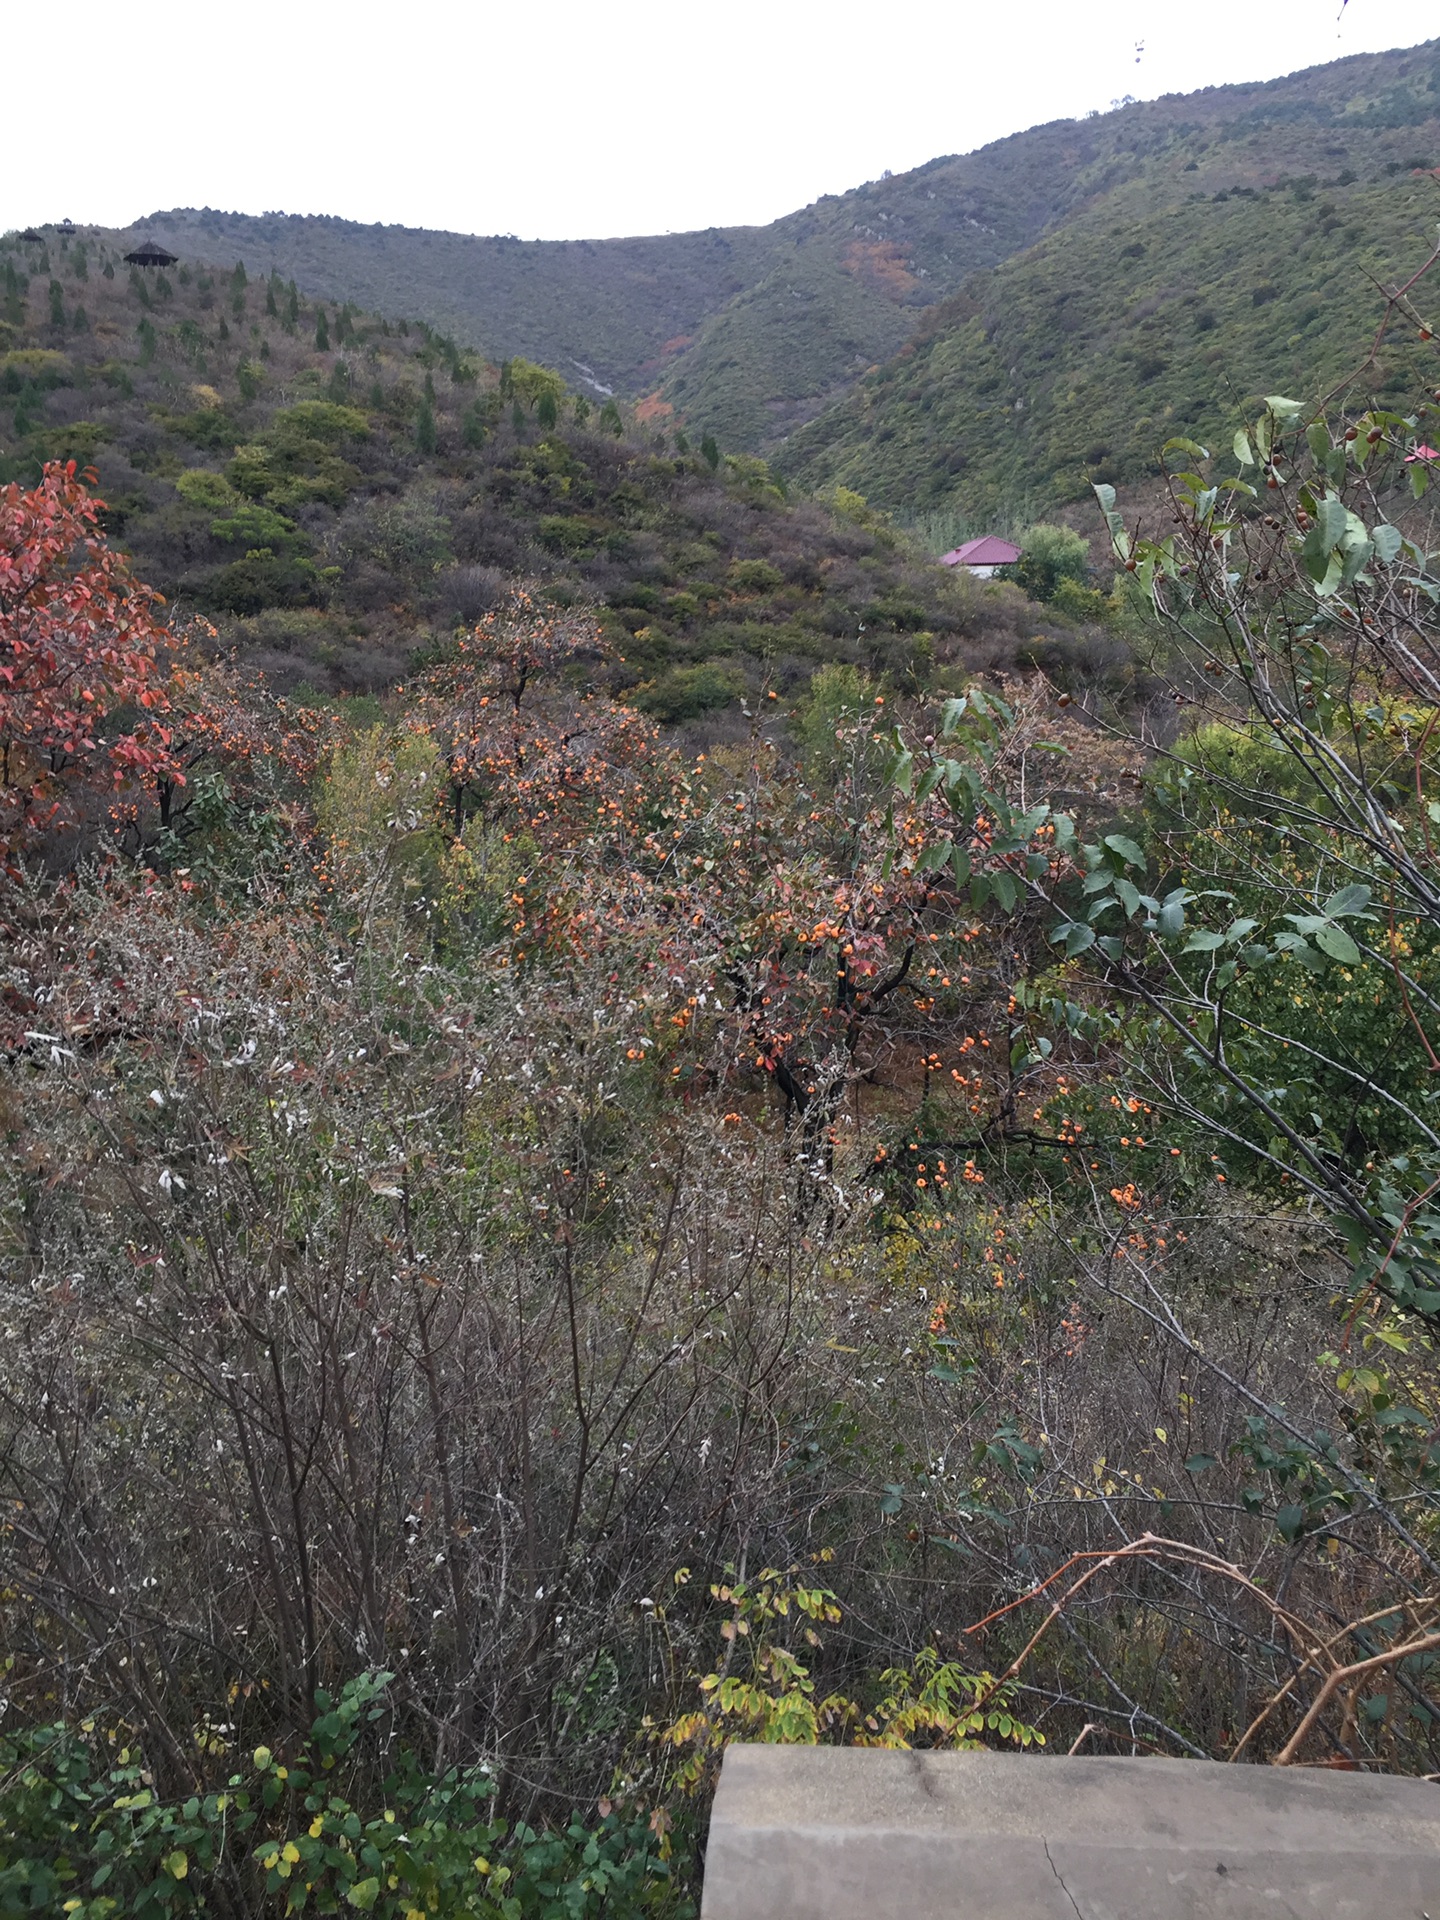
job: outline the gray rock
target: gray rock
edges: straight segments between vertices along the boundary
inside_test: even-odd
[[[1177,1760],[731,1745],[725,1758],[710,1827],[701,1920],[1128,1920],[1440,1920],[1440,1789],[1417,1779]]]

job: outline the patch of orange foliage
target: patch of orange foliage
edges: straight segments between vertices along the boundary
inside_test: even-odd
[[[642,397],[635,405],[634,416],[637,422],[646,423],[671,416],[674,410],[671,404],[663,400],[657,391]]]
[[[845,270],[899,299],[908,296],[919,288],[920,280],[907,266],[904,251],[895,241],[855,239],[847,246],[841,263]]]

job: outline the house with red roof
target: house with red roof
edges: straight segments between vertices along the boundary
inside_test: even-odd
[[[983,536],[965,543],[942,556],[941,564],[948,566],[962,566],[979,578],[989,579],[1001,567],[1020,560],[1021,551],[1016,545],[994,536]]]

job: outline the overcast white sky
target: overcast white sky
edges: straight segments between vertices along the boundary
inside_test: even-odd
[[[728,0],[706,7],[674,0],[562,0],[526,5],[469,0],[398,4],[263,0],[228,9],[193,0],[73,0],[61,15],[37,6],[7,8],[0,229],[51,218],[120,225],[171,205],[336,214],[364,221],[552,238],[642,233],[769,220],[831,192],[1130,94],[1144,98],[1232,81],[1268,78],[1357,52],[1410,45],[1440,32],[1438,0],[1331,0],[920,0]]]

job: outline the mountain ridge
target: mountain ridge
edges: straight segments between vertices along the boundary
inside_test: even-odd
[[[863,373],[900,350],[926,310],[1144,172],[1159,183],[1170,160],[1197,159],[1189,148],[1228,126],[1236,169],[1250,164],[1238,148],[1256,136],[1271,144],[1277,168],[1302,168],[1321,129],[1363,147],[1365,164],[1380,164],[1433,109],[1435,41],[1416,48],[1356,55],[1279,78],[1136,102],[1084,119],[1051,122],[813,202],[767,225],[596,240],[534,241],[363,225],[330,216],[239,215],[192,209],[160,210],[133,228],[212,260],[233,246],[253,268],[298,279],[315,295],[418,316],[497,360],[521,354],[673,413],[738,450],[765,450],[842,398]]]

